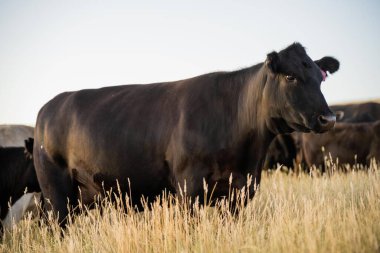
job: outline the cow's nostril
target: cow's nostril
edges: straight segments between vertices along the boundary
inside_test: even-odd
[[[334,115],[328,116],[320,115],[318,118],[319,122],[323,125],[328,124],[332,122],[335,122],[336,120],[336,116]]]
[[[328,122],[328,121],[324,116],[320,115],[318,118],[320,124],[323,125],[327,124]]]
[[[336,117],[335,115],[323,116],[325,115],[321,115],[318,117],[318,121],[322,129],[323,130],[327,130],[333,127],[336,121]]]

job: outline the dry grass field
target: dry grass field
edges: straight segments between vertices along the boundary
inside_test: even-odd
[[[51,219],[42,224],[33,219],[27,217],[10,232],[6,233],[0,245],[0,252],[165,252],[380,252],[380,168],[374,162],[369,170],[353,170],[347,173],[335,172],[322,176],[312,171],[311,174],[294,174],[277,171],[263,172],[262,186],[247,207],[241,208],[236,212],[230,211],[228,200],[217,202],[217,207],[203,206],[187,201],[182,202],[177,198],[165,195],[148,210],[137,212],[128,207],[129,211],[125,212],[116,204],[112,205],[107,201],[102,201],[103,211],[102,216],[99,208],[87,212],[83,207],[81,212],[63,233],[56,222]],[[244,194],[231,194],[230,199],[244,198]]]

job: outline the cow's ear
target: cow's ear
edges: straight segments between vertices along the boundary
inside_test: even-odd
[[[32,159],[33,155],[33,150],[34,140],[33,138],[29,138],[25,140],[24,139],[25,147],[25,151],[24,151],[27,157],[28,158]]]
[[[327,56],[320,59],[321,60],[316,60],[315,62],[323,71],[332,73],[336,72],[339,68],[340,64],[339,61],[332,57]]]
[[[344,117],[344,111],[335,111],[336,119],[337,121],[341,121]]]
[[[267,55],[267,57],[265,61],[265,65],[274,73],[278,72],[279,66],[279,57],[277,52],[273,51]]]

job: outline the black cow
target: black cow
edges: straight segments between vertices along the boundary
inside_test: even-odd
[[[37,175],[44,197],[50,199],[52,205],[47,207],[59,214],[59,220],[63,221],[67,214],[67,203],[76,205],[80,188],[82,201],[87,204],[93,201],[93,196],[101,192],[103,182],[106,190],[115,187],[118,180],[122,192],[128,192],[128,178],[131,183],[132,200],[138,201],[142,195],[151,200],[165,189],[175,192],[186,183],[188,196],[203,196],[203,178],[211,188],[217,183],[213,196],[217,198],[228,194],[230,174],[233,174],[232,187],[241,188],[246,184],[247,173],[251,174],[255,183],[260,184],[261,171],[268,145],[277,134],[295,131],[325,132],[335,125],[335,116],[330,110],[319,88],[328,70],[331,74],[339,69],[339,62],[331,57],[325,57],[317,61],[312,61],[298,42],[281,51],[268,54],[265,62],[238,71],[210,73],[181,81],[140,85],[127,85],[84,90],[59,94],[42,107],[38,115],[35,132],[34,156]],[[254,192],[251,186],[251,197]]]
[[[25,140],[25,147],[0,147],[0,220],[4,219],[8,211],[8,203],[10,200],[14,202],[22,196],[27,188],[27,192],[37,192],[41,191],[38,182],[32,158],[33,144],[33,139],[29,138],[28,140]]]
[[[24,145],[24,140],[29,138],[33,138],[34,134],[34,128],[30,126],[22,125],[0,125],[0,146],[5,147],[20,147]]]

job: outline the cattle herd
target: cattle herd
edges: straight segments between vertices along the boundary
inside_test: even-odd
[[[362,103],[339,105],[333,105],[329,107],[338,115],[336,124],[333,129],[321,135],[313,133],[305,133],[295,132],[288,134],[278,135],[271,144],[268,149],[265,166],[267,168],[273,168],[280,165],[284,165],[289,168],[297,167],[301,165],[305,171],[313,165],[317,166],[323,174],[325,167],[326,157],[342,165],[347,164],[352,165],[356,164],[369,165],[372,159],[380,160],[380,104],[375,102],[366,102]]]
[[[319,60],[311,60],[300,43],[294,43],[281,51],[269,53],[264,62],[245,69],[232,72],[216,72],[174,82],[118,86],[67,92],[58,95],[44,105],[39,112],[35,128],[17,125],[0,125],[0,215],[2,226],[8,228],[21,217],[23,212],[35,209],[33,203],[41,198],[44,210],[52,210],[64,227],[69,207],[76,207],[79,198],[86,205],[91,205],[96,195],[103,195],[104,191],[120,187],[121,192],[131,194],[132,199],[139,200],[142,195],[151,201],[164,190],[176,193],[186,185],[188,197],[198,197],[202,203],[204,182],[214,188],[213,198],[227,197],[230,187],[241,189],[246,185],[247,174],[251,174],[254,184],[259,185],[263,168],[272,168],[281,163],[289,168],[303,164],[306,170],[314,164],[324,173],[324,156],[329,153],[341,163],[357,163],[368,164],[371,157],[380,160],[380,103],[369,103],[328,106],[320,90],[321,83],[326,79],[328,73],[335,73],[339,68],[339,62],[332,57],[324,57]],[[256,187],[250,187],[250,196],[254,196]],[[136,200],[136,208],[142,208]]]

